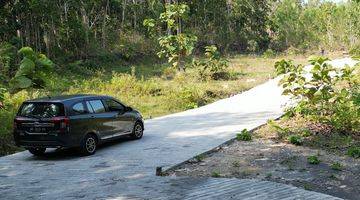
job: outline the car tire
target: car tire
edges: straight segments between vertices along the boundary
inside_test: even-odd
[[[132,139],[140,139],[142,138],[144,129],[143,126],[140,122],[136,122],[133,129],[131,136]]]
[[[97,149],[97,137],[92,134],[87,134],[84,138],[81,144],[81,150],[82,154],[86,156],[95,154],[95,153]]]
[[[46,150],[46,148],[29,148],[28,151],[32,154],[36,156],[40,156],[44,155],[44,154]]]

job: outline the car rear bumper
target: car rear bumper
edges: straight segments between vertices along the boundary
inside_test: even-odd
[[[67,145],[59,142],[57,141],[30,141],[22,140],[18,142],[17,145],[25,148],[38,147],[50,148],[54,148],[67,147]]]
[[[69,134],[57,135],[50,135],[48,134],[40,135],[14,134],[15,145],[19,146],[27,148],[36,147],[54,148],[67,147],[72,147],[79,146],[80,144],[72,138],[71,138]]]

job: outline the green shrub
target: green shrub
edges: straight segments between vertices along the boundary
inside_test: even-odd
[[[246,129],[245,129],[240,132],[242,133],[237,134],[237,140],[242,141],[250,141],[252,140],[252,136],[250,132]]]
[[[16,51],[16,47],[7,42],[0,42],[0,88],[2,83],[3,84],[13,75],[15,70],[17,69],[15,62],[17,54]]]
[[[360,147],[356,146],[352,146],[354,147],[350,147],[347,152],[347,156],[348,155],[355,158],[360,158]]]
[[[199,162],[201,162],[205,159],[205,155],[201,154],[196,156],[195,155],[195,159]]]
[[[341,69],[337,69],[328,64],[328,59],[323,57],[313,57],[309,60],[312,66],[311,72],[305,72],[303,65],[295,65],[290,61],[283,60],[276,62],[275,67],[278,75],[284,75],[279,84],[284,88],[283,94],[292,96],[296,100],[299,102],[295,107],[291,109],[293,113],[298,113],[318,122],[332,125],[337,131],[355,133],[360,131],[360,106],[359,95],[360,91],[359,86],[359,73],[353,68],[346,66]]]
[[[213,46],[206,46],[205,55],[206,59],[204,60],[193,60],[192,66],[199,69],[199,75],[201,79],[206,80],[210,78],[210,79],[217,80],[226,80],[230,79],[230,75],[227,69],[229,67],[229,63],[228,60],[221,58],[221,56],[219,52],[218,51],[216,46],[212,45]]]
[[[276,54],[272,49],[268,49],[263,53],[263,57],[266,58],[272,58],[276,56]]]
[[[310,137],[312,135],[310,130],[306,129],[307,130],[303,130],[301,135],[303,136],[301,137]]]
[[[302,145],[303,141],[303,138],[301,136],[295,135],[291,135],[291,137],[290,135],[288,139],[289,141],[289,142],[295,145]]]
[[[33,49],[29,47],[24,47],[19,50],[19,54],[23,56],[23,59],[21,60],[20,65],[14,77],[11,79],[9,83],[12,93],[16,93],[22,90],[27,89],[42,89],[46,87],[49,80],[49,75],[53,69],[54,63],[43,54],[33,51]]]
[[[289,128],[284,128],[282,127],[277,123],[273,120],[269,120],[268,123],[270,126],[271,127],[275,130],[279,138],[282,139],[286,138],[286,136],[288,136],[291,131]]]
[[[217,178],[221,177],[221,174],[217,171],[213,171],[211,175],[211,177]]]
[[[308,163],[311,164],[316,165],[320,163],[320,161],[317,156],[313,155],[314,156],[309,156],[307,159]]]
[[[343,165],[342,167],[341,163],[337,162],[335,164],[334,162],[331,166],[331,169],[338,171],[341,171],[343,169]]]

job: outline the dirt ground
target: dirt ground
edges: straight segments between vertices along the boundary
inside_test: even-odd
[[[165,173],[171,176],[191,176],[200,177],[209,176],[222,178],[223,177],[231,177],[253,179],[259,179],[288,184],[298,187],[327,194],[346,199],[359,199],[360,183],[360,159],[355,159],[350,157],[337,155],[320,150],[284,143],[275,142],[271,140],[257,139],[249,142],[235,141],[218,148],[214,152],[207,154],[198,156]],[[320,160],[320,164],[308,164],[308,156],[315,156]]]

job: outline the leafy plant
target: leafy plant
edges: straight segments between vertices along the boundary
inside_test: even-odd
[[[331,165],[331,169],[338,171],[341,171],[343,168],[342,164],[338,162],[336,162]]]
[[[283,60],[276,62],[275,67],[278,75],[284,75],[279,84],[284,88],[283,95],[289,95],[299,103],[292,109],[292,111],[309,117],[323,123],[329,123],[341,132],[356,132],[360,130],[360,106],[357,100],[356,100],[359,94],[359,79],[354,71],[354,69],[347,66],[341,69],[336,69],[327,63],[328,59],[323,57],[313,57],[309,60],[312,66],[311,70],[307,70],[301,65],[295,65],[290,61]]]
[[[195,155],[195,159],[199,162],[201,162],[205,159],[205,155],[201,154],[196,156]]]
[[[316,165],[320,163],[321,162],[318,158],[317,156],[313,155],[311,157],[310,155],[307,159],[308,163],[314,165]]]
[[[12,45],[6,42],[1,42],[0,45],[0,84],[5,84],[10,77],[11,77],[12,73],[16,70],[15,66],[16,54],[16,48]]]
[[[158,53],[159,58],[166,57],[171,64],[180,71],[185,71],[185,63],[184,58],[191,54],[197,41],[197,36],[190,34],[182,33],[181,26],[181,21],[187,18],[189,11],[189,7],[185,4],[167,4],[165,7],[165,12],[161,13],[159,19],[159,24],[153,19],[144,19],[143,25],[147,27],[150,33],[152,34],[153,30],[157,26],[161,26],[161,23],[165,23],[167,27],[167,34],[159,37],[158,40],[161,49]]]
[[[347,152],[347,156],[348,155],[355,158],[360,158],[360,147],[354,146],[353,146],[349,148]]]
[[[3,104],[5,97],[5,92],[7,91],[6,88],[5,88],[0,85],[0,109],[4,107],[4,102]]]
[[[240,132],[242,133],[237,134],[237,140],[242,141],[251,141],[252,139],[251,133],[246,129],[244,129]]]
[[[291,143],[295,145],[302,145],[303,141],[303,138],[301,136],[295,135],[291,135],[291,137],[290,135],[288,139],[290,142]]]
[[[47,79],[49,74],[53,68],[53,62],[49,59],[43,54],[38,53],[34,52],[32,48],[28,47],[24,47],[19,50],[19,52],[23,57],[18,70],[15,75],[10,81],[11,93],[15,93],[21,90],[31,88],[40,89],[46,86]]]
[[[291,131],[290,129],[286,127],[284,128],[282,127],[277,123],[273,120],[269,120],[268,123],[270,126],[271,127],[276,131],[279,138],[282,139],[289,135],[289,134]]]
[[[213,171],[211,175],[211,177],[217,178],[221,177],[221,174],[217,171]]]
[[[199,68],[199,74],[202,79],[207,79],[205,78],[210,77],[215,80],[224,79],[228,79],[229,75],[226,71],[229,66],[229,64],[228,60],[222,58],[215,45],[210,45],[212,46],[206,46],[205,49],[205,55],[206,59],[204,60],[193,60],[192,64],[195,68]]]

